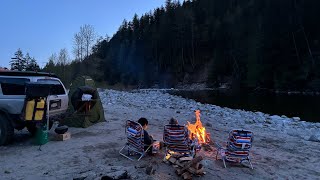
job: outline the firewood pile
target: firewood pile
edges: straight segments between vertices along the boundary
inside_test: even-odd
[[[202,156],[192,157],[184,157],[180,155],[180,156],[176,154],[172,154],[168,159],[164,159],[165,162],[172,165],[175,169],[176,174],[186,180],[188,180],[192,179],[193,175],[200,176],[205,175],[204,168],[200,161],[204,160]]]

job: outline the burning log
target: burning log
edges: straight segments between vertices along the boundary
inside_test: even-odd
[[[186,125],[190,133],[190,139],[193,140],[197,139],[198,143],[201,145],[210,143],[211,139],[210,137],[210,133],[208,133],[207,134],[206,129],[202,124],[202,123],[200,119],[200,110],[196,110],[195,113],[196,118],[196,122],[193,124],[191,124],[188,120],[188,125]]]

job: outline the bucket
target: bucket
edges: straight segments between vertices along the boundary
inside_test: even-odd
[[[37,129],[35,137],[35,144],[39,145],[43,145],[47,143],[48,141],[48,133],[46,125],[43,125],[38,128]]]

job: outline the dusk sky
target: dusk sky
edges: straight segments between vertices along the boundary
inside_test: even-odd
[[[28,51],[32,58],[33,56],[42,68],[48,60],[49,56],[54,53],[58,53],[63,48],[67,48],[69,54],[72,58],[73,35],[80,30],[80,26],[87,24],[92,25],[99,36],[113,35],[122,23],[124,19],[131,20],[136,12],[139,16],[164,4],[166,0],[46,0],[2,0],[0,4],[0,66],[4,66],[9,68],[9,62],[19,47],[25,55]]]

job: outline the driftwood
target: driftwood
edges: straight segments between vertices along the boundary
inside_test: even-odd
[[[204,159],[203,158],[202,156],[199,156],[195,158],[189,162],[185,165],[184,166],[181,170],[183,171],[189,168],[193,165],[195,165]]]
[[[205,174],[203,165],[199,163],[203,160],[203,157],[202,156],[198,156],[194,158],[192,157],[185,157],[178,154],[173,154],[173,155],[168,158],[170,159],[164,159],[164,162],[168,164],[171,164],[175,169],[176,174],[184,179],[192,179],[192,176],[195,175],[200,176],[198,175],[203,175]]]
[[[179,157],[175,156],[175,157],[172,156],[166,161],[171,164],[175,169],[176,174],[180,176],[184,179],[192,179],[192,176],[195,175],[203,175],[205,174],[203,165],[200,163],[203,159],[202,155],[194,158],[192,157]]]
[[[190,172],[186,172],[181,175],[184,180],[191,180],[192,178],[192,174],[188,173]]]
[[[189,161],[193,160],[193,157],[181,157],[183,158],[179,158],[179,160],[180,162],[185,161]]]

